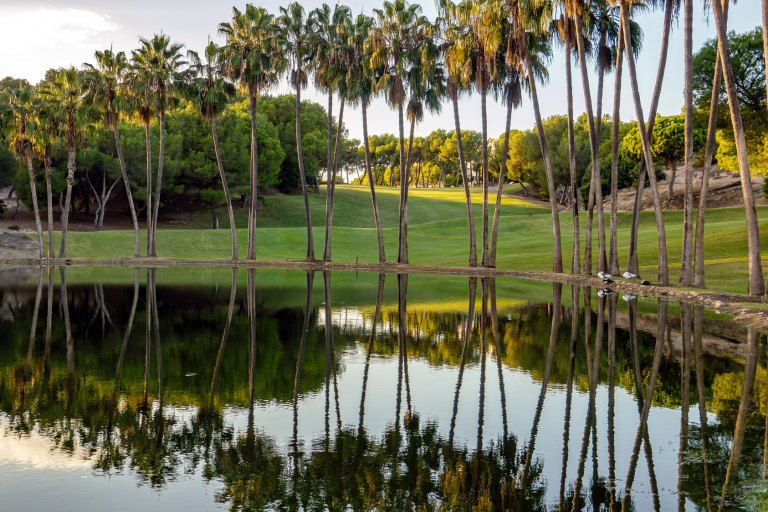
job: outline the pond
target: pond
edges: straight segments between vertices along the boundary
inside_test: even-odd
[[[26,269],[31,278],[0,286],[0,502],[16,510],[495,510],[674,510],[755,509],[764,499],[767,386],[764,336],[724,315],[686,304],[624,296],[576,286],[506,279],[249,269],[142,269],[73,267]]]

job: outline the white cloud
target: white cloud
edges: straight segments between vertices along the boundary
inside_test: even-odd
[[[109,45],[112,37],[121,27],[108,16],[87,10],[52,8],[0,8],[0,76],[8,75],[26,78],[33,82],[39,81],[47,68],[74,65],[79,66],[84,61],[91,59],[95,50]]]

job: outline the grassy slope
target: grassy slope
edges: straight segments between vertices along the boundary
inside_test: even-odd
[[[438,190],[415,189],[410,192],[409,213],[409,243],[411,263],[426,265],[465,265],[467,260],[468,238],[463,193],[460,189]],[[545,271],[551,269],[552,233],[548,209],[506,197],[503,201],[497,267],[522,271]],[[713,289],[736,292],[746,292],[746,229],[742,210],[738,209],[709,210],[705,242],[708,285]],[[334,213],[333,260],[340,262],[376,262],[377,252],[368,192],[364,187],[339,186]],[[273,196],[264,198],[264,212],[257,222],[257,256],[259,260],[299,260],[305,255],[302,200],[300,196]],[[158,233],[158,253],[161,257],[195,259],[229,258],[229,229],[167,229]],[[96,233],[71,233],[70,256],[101,258],[124,257],[131,254],[131,231],[105,231]],[[383,187],[378,192],[388,259],[392,260],[396,252],[398,190]],[[640,233],[640,262],[644,275],[654,282],[656,275],[656,234],[652,211],[642,214]],[[672,281],[677,281],[682,235],[682,212],[667,212],[665,216]],[[316,254],[322,253],[323,234],[324,198],[322,194],[311,198]],[[619,247],[622,266],[628,250],[629,214],[623,213],[619,215]],[[568,267],[571,241],[571,215],[564,211],[561,215],[565,263]],[[480,243],[481,194],[477,190],[473,196],[473,205]],[[763,233],[768,229],[768,207],[758,208]],[[240,252],[244,256],[246,233],[239,230]],[[197,270],[184,270],[193,283]]]

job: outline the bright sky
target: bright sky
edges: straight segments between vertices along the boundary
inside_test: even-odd
[[[217,33],[217,23],[231,19],[231,4],[225,1],[195,0],[49,0],[45,2],[34,0],[1,0],[0,5],[0,77],[9,75],[28,79],[32,83],[38,82],[48,68],[82,64],[93,60],[93,51],[110,47],[127,52],[138,45],[138,37],[163,32],[192,49],[201,50],[210,38],[221,42]],[[644,45],[637,64],[644,109],[647,113],[655,78],[660,44],[662,12],[644,14],[638,20],[644,30]],[[659,111],[662,115],[679,113],[683,102],[683,38],[681,21],[673,29],[666,76]],[[563,50],[555,48],[555,57],[550,66],[550,82],[538,89],[543,117],[566,112]],[[729,29],[741,32],[752,29],[760,23],[760,1],[741,1],[729,8]],[[397,133],[397,115],[379,98],[369,111],[369,134]],[[694,22],[694,50],[715,35],[714,23],[702,10],[703,2],[695,1]],[[479,96],[475,95],[460,101],[462,128],[480,130]],[[416,133],[423,136],[436,128],[453,129],[451,105],[446,104],[441,114],[427,114]],[[489,103],[489,136],[495,137],[504,131],[504,108],[493,101]],[[528,100],[513,115],[513,128],[527,129],[533,125],[533,110]],[[361,138],[362,130],[359,112],[350,108],[345,114],[345,123],[352,137]],[[635,118],[629,85],[627,81],[622,96],[622,119]],[[574,67],[575,112],[583,112],[584,104],[578,67]],[[606,78],[603,112],[612,112],[613,74]],[[345,0],[355,13],[370,11],[379,1]],[[256,3],[275,13],[288,1],[268,0]],[[326,97],[318,94],[310,87],[305,96],[326,106]],[[432,18],[435,14],[435,1],[421,2],[425,14]],[[307,11],[320,5],[322,0],[307,0],[302,2]],[[597,77],[593,75],[591,81],[592,93],[595,97]],[[273,92],[287,92],[288,88],[284,83]]]

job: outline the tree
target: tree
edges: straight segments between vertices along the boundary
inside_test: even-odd
[[[419,72],[415,67],[419,65],[420,44],[424,41],[419,35],[428,22],[421,12],[421,7],[417,4],[410,4],[404,0],[384,1],[382,9],[374,9],[377,24],[371,32],[368,40],[371,66],[380,77],[377,88],[384,92],[388,104],[398,111],[400,167],[400,193],[398,263],[407,263],[407,210],[408,166],[405,153],[404,123],[405,104],[408,94],[407,90],[414,78],[413,74]]]
[[[237,233],[231,196],[223,164],[219,142],[217,119],[235,92],[235,87],[229,82],[224,79],[224,64],[222,50],[211,40],[204,50],[205,62],[195,51],[189,51],[188,56],[190,63],[190,74],[187,89],[189,96],[196,101],[196,105],[201,114],[210,122],[216,160],[229,218],[232,242],[232,259],[236,261],[238,257],[237,242]]]
[[[351,33],[350,41],[352,53],[348,83],[349,97],[352,104],[360,103],[362,114],[364,159],[367,178],[370,190],[374,220],[377,236],[379,263],[384,264],[386,260],[382,229],[375,189],[376,180],[373,174],[370,141],[368,134],[368,125],[367,110],[375,92],[375,77],[370,65],[370,56],[365,43],[374,24],[373,18],[360,14],[355,20]]]
[[[740,111],[739,100],[737,96],[734,72],[731,62],[726,31],[727,25],[723,7],[716,0],[712,5],[715,16],[718,40],[718,54],[722,62],[722,67],[734,135],[736,140],[742,191],[748,236],[749,294],[754,295],[763,295],[765,290],[760,252],[759,229],[751,181],[743,123]]]
[[[159,120],[159,149],[154,201],[152,208],[151,230],[148,234],[148,256],[152,257],[156,256],[156,244],[155,237],[158,221],[163,176],[165,145],[165,119],[167,108],[174,100],[174,94],[177,84],[181,79],[179,72],[182,65],[186,64],[181,53],[183,45],[179,43],[172,43],[169,36],[162,34],[155,35],[150,39],[140,38],[141,47],[133,52],[133,59],[139,72],[139,80],[143,82],[143,87],[149,89],[144,93],[153,97],[156,103]]]
[[[31,137],[33,108],[33,99],[35,92],[34,88],[25,82],[21,82],[7,92],[9,109],[7,116],[9,120],[5,123],[10,133],[10,145],[16,157],[25,163],[31,192],[31,199],[38,241],[38,250],[40,259],[44,258],[44,243],[36,187],[36,175],[33,163],[33,145]]]
[[[258,170],[258,154],[256,118],[258,96],[276,82],[282,71],[286,61],[274,37],[273,17],[265,9],[247,4],[244,13],[233,7],[233,17],[231,21],[219,24],[219,32],[226,37],[226,43],[223,49],[226,61],[226,69],[229,77],[239,82],[248,92],[251,125],[251,143],[247,259],[251,260],[255,259],[255,240]]]
[[[333,206],[335,183],[335,166],[336,156],[340,148],[343,121],[344,103],[346,99],[346,80],[349,62],[349,49],[345,39],[351,20],[351,11],[349,7],[337,4],[332,10],[326,3],[323,6],[312,11],[313,25],[311,44],[313,48],[312,62],[315,75],[315,85],[319,90],[328,94],[327,144],[326,173],[328,177],[327,183],[325,233],[323,259],[330,260],[331,255]],[[334,91],[339,93],[340,104],[335,143],[333,137],[332,115],[333,97]]]
[[[539,17],[527,15],[531,13],[522,13],[519,7],[515,1],[511,14],[513,18],[513,25],[517,40],[521,47],[531,101],[533,106],[537,132],[543,161],[552,220],[553,238],[553,271],[560,274],[563,270],[562,259],[562,248],[560,232],[559,214],[555,194],[554,178],[549,153],[548,144],[546,140],[541,116],[536,83],[537,78],[533,65],[533,58],[529,50],[531,46],[537,47],[538,43],[547,44],[540,41],[532,45],[529,39],[546,38],[546,24],[550,23],[548,17],[539,13]]]
[[[120,137],[120,126],[119,118],[121,98],[119,96],[119,89],[123,84],[128,68],[128,63],[124,52],[114,52],[110,49],[95,52],[96,65],[84,64],[85,71],[84,78],[87,95],[87,100],[91,107],[100,113],[105,128],[110,129],[114,135],[115,146],[119,159],[121,174],[125,189],[126,198],[130,210],[134,233],[134,257],[140,257],[140,241],[138,221]]]
[[[40,89],[40,94],[50,102],[51,106],[58,111],[52,115],[58,118],[58,126],[60,135],[68,152],[67,165],[67,185],[64,206],[61,216],[61,227],[62,233],[59,257],[66,257],[66,244],[73,185],[76,168],[76,153],[78,148],[82,143],[85,126],[88,122],[84,94],[85,90],[82,72],[73,67],[54,71],[49,78]]]
[[[621,24],[623,31],[624,50],[627,61],[638,127],[643,149],[643,162],[648,170],[654,170],[648,133],[653,131],[652,124],[649,124],[647,132],[640,98],[638,81],[635,67],[634,48],[630,30],[630,11],[631,5],[629,1],[623,0],[621,4]],[[663,214],[654,172],[649,172],[650,182],[654,203],[657,230],[658,250],[658,277],[661,284],[668,284],[668,270],[665,227],[664,226]],[[655,118],[655,106],[658,100],[657,89],[660,95],[660,84],[666,59],[666,47],[668,43],[668,35],[665,31],[665,37],[662,44],[662,58],[660,62],[657,83],[651,108],[651,123]],[[639,213],[639,198],[637,196],[635,208],[638,213],[633,215],[633,240],[636,240],[635,230]],[[632,263],[633,250],[630,250],[630,264],[628,264],[628,271],[638,274],[636,252],[634,267]],[[642,170],[638,184],[638,196],[640,197],[644,181]],[[667,0],[667,12],[671,10],[670,4],[675,0]],[[665,30],[668,30],[667,15],[665,11]],[[671,11],[669,16],[671,21]]]
[[[301,186],[304,202],[307,233],[307,260],[315,260],[311,218],[302,143],[301,108],[301,91],[306,85],[308,81],[306,67],[310,61],[311,55],[309,45],[312,34],[312,20],[306,18],[304,8],[297,2],[293,2],[286,7],[280,7],[281,16],[276,20],[280,35],[279,41],[290,61],[289,80],[296,92],[295,99],[295,125],[296,147]]]
[[[458,98],[461,93],[469,91],[471,75],[471,59],[464,43],[467,36],[468,27],[463,21],[460,15],[460,7],[450,2],[446,1],[441,3],[443,14],[441,21],[443,25],[443,48],[447,77],[446,91],[452,102],[454,122],[454,140],[457,144],[457,152],[459,167],[464,187],[468,221],[469,239],[469,266],[477,266],[476,235],[471,200],[470,186],[463,144],[464,138],[461,128],[458,106]]]

